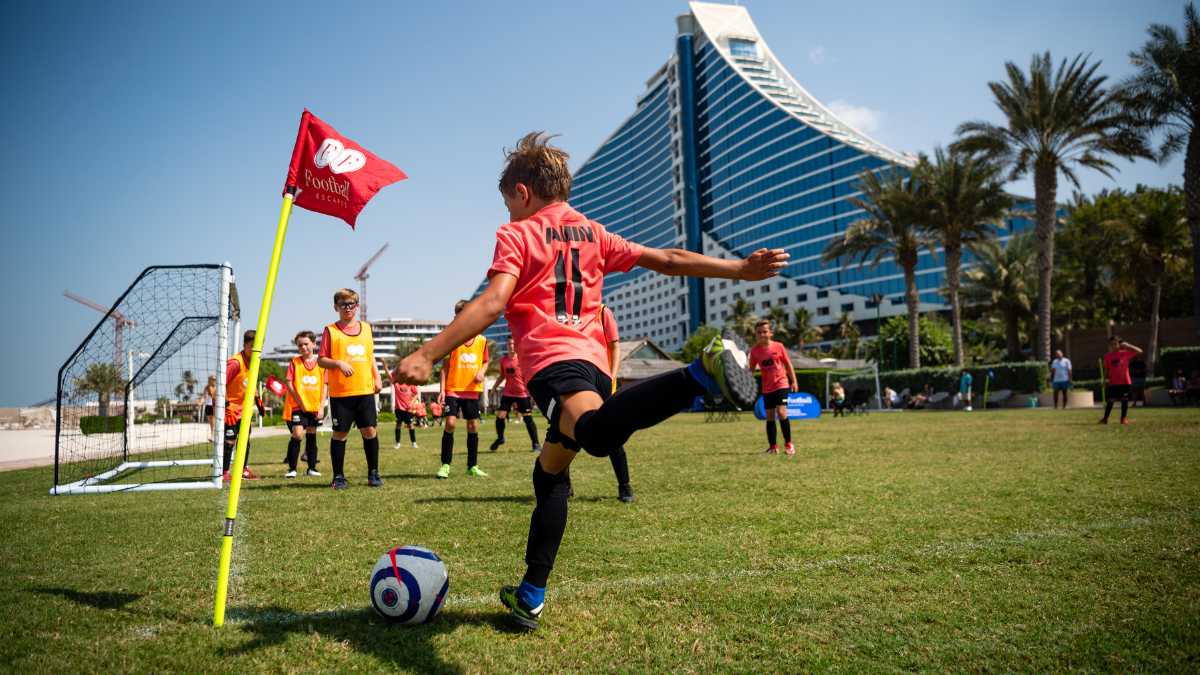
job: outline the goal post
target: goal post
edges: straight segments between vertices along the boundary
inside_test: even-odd
[[[223,447],[225,385],[224,366],[230,352],[230,326],[238,321],[239,309],[232,267],[228,263],[146,267],[58,370],[54,478],[50,494],[72,494],[179,489],[220,488]],[[211,381],[216,394],[207,393]]]

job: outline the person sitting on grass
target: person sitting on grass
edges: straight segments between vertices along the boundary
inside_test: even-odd
[[[922,391],[912,396],[907,405],[908,408],[916,410],[925,408],[929,400],[933,393],[931,385],[927,383],[924,386]]]

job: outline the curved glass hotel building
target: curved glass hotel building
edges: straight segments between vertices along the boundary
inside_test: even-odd
[[[818,325],[837,322],[844,312],[857,321],[904,313],[902,272],[891,260],[874,267],[821,262],[821,254],[830,241],[863,213],[846,199],[857,194],[855,184],[862,171],[914,166],[916,157],[894,151],[841,121],[796,81],[763,41],[745,7],[695,2],[678,18],[674,52],[648,81],[634,111],[574,174],[570,205],[612,232],[646,246],[683,248],[720,257],[742,257],[760,247],[785,248],[792,257],[782,276],[762,283],[665,277],[639,268],[606,278],[604,296],[625,335],[647,337],[668,349],[677,349],[700,324],[722,325],[731,303],[744,298],[760,316],[773,307],[809,309]],[[917,276],[922,311],[943,309],[941,256],[921,255]],[[497,339],[508,332],[503,320],[487,332]],[[1009,233],[1029,226],[1025,219],[1008,222]],[[884,298],[878,310],[871,298]]]

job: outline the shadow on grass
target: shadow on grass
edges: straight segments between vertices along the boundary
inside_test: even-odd
[[[413,500],[413,503],[420,504],[454,502],[489,503],[514,503],[531,504],[535,501],[532,495],[515,495],[481,496],[452,495],[448,496],[430,497]]]
[[[454,611],[441,612],[430,624],[411,626],[389,624],[369,609],[331,611],[310,613],[294,612],[275,606],[231,610],[230,619],[239,623],[239,628],[255,635],[252,639],[237,647],[221,649],[222,655],[241,655],[284,643],[292,633],[305,636],[315,633],[348,645],[359,652],[372,655],[398,669],[417,672],[460,673],[465,670],[441,659],[437,649],[430,642],[434,636],[455,631],[459,626],[484,625],[501,632],[518,632],[500,611],[487,613]]]
[[[123,610],[126,605],[142,597],[141,594],[118,592],[88,592],[59,587],[40,587],[29,589],[36,593],[59,596],[76,603],[103,610]]]

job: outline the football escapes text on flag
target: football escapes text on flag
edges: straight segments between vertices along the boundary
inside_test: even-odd
[[[338,132],[306,109],[303,113],[287,176],[286,187],[296,189],[295,205],[306,209],[343,219],[353,228],[358,214],[372,197],[382,188],[407,177],[405,173]]]

